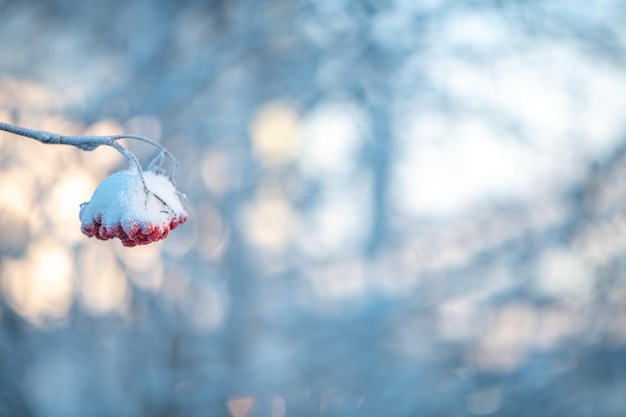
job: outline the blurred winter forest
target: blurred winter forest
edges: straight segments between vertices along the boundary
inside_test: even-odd
[[[0,133],[0,416],[72,417],[127,416],[229,416],[238,417],[327,416],[527,416],[612,417],[626,414],[626,8],[624,1],[526,0],[348,0],[136,1],[0,0],[0,121],[66,134],[138,133],[163,143],[182,163],[176,173],[177,188],[187,194],[190,219],[161,243],[126,249],[119,242],[90,240],[81,234],[78,209],[105,177],[128,166],[115,150],[100,149],[90,153]],[[127,143],[145,165],[154,154],[147,146]]]

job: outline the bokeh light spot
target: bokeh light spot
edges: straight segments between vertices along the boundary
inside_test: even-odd
[[[285,102],[271,102],[261,107],[252,123],[251,129],[251,133],[254,149],[263,164],[269,166],[282,165],[291,161],[294,156],[300,123],[298,115],[294,108]]]
[[[104,314],[114,312],[122,313],[126,311],[130,289],[126,280],[126,276],[110,246],[104,246],[99,242],[88,242],[85,246],[79,258],[80,272],[80,283],[79,292],[81,301],[88,311],[97,314]]]
[[[37,241],[30,245],[26,255],[23,259],[7,261],[2,267],[1,277],[3,290],[13,308],[33,324],[46,325],[49,319],[58,321],[66,316],[72,303],[74,278],[73,258],[69,250],[61,244],[51,241]]]

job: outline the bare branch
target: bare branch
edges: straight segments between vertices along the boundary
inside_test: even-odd
[[[141,175],[142,170],[139,162],[134,155],[115,141],[122,139],[134,139],[153,146],[170,159],[174,167],[178,167],[178,162],[168,150],[161,145],[149,138],[137,135],[130,134],[126,134],[102,136],[79,136],[63,135],[47,131],[30,129],[2,122],[0,122],[0,130],[8,132],[17,135],[34,139],[45,144],[60,144],[74,146],[82,150],[88,151],[92,151],[101,146],[109,146],[120,152],[131,164],[136,166]]]
[[[84,136],[77,136],[63,135],[47,131],[30,129],[2,122],[0,122],[0,130],[8,132],[20,136],[31,138],[45,144],[60,144],[74,146],[82,150],[88,151],[92,151],[101,146],[108,146],[113,148],[120,152],[129,163],[136,168],[146,191],[147,191],[141,165],[135,155],[118,143],[117,140],[125,138],[137,140],[149,144],[158,149],[172,161],[174,167],[178,165],[176,159],[161,145],[146,137],[135,135]]]

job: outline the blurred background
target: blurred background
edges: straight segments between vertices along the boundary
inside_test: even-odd
[[[128,249],[116,241],[96,241],[80,234],[79,207],[108,175],[127,167],[122,157],[109,148],[87,152],[0,133],[0,416],[250,416],[623,416],[626,405],[626,3],[617,0],[583,1],[324,0],[138,1],[0,0],[0,121],[66,134],[141,134],[159,141],[178,158],[177,187],[187,195],[190,220],[156,245]],[[145,165],[154,156],[149,146],[125,143]]]

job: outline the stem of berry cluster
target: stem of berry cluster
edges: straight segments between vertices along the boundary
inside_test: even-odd
[[[142,167],[135,155],[122,146],[117,141],[121,139],[130,139],[140,141],[156,148],[172,162],[172,170],[175,169],[178,163],[171,153],[161,145],[146,137],[130,134],[113,135],[103,136],[81,136],[63,135],[47,131],[30,129],[2,122],[0,122],[0,130],[4,131],[17,135],[34,139],[45,144],[61,144],[74,146],[85,151],[92,151],[101,146],[108,146],[114,148],[124,156],[137,170],[147,194],[148,190],[145,184]]]

